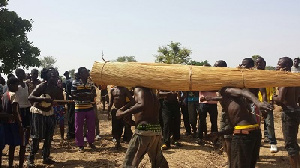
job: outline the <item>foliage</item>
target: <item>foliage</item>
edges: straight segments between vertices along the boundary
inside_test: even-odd
[[[32,42],[28,41],[27,36],[27,32],[30,32],[32,28],[32,20],[23,19],[17,15],[17,13],[13,11],[9,11],[6,7],[7,3],[7,0],[0,0],[0,62],[2,63],[0,66],[0,72],[9,73],[18,67],[22,66],[26,68],[33,66],[39,66],[40,64],[39,59],[37,58],[40,54],[40,50],[36,47],[33,46]]]
[[[138,62],[135,60],[135,56],[121,56],[119,57],[118,57],[116,61],[119,62]]]
[[[46,56],[40,59],[40,65],[42,68],[46,68],[53,67],[57,69],[57,67],[54,67],[54,64],[58,61],[52,56]]]
[[[177,42],[174,42],[170,41],[172,42],[168,45],[159,47],[158,51],[158,55],[155,56],[156,58],[155,62],[170,64],[184,64],[182,63],[188,64],[190,59],[191,50],[181,47],[181,43]]]
[[[75,69],[71,69],[70,71],[69,69],[69,76],[73,79],[75,79]]]
[[[266,65],[265,70],[275,70],[276,68],[272,66],[267,66]]]
[[[190,65],[201,66],[206,65],[211,66],[208,62],[207,60],[198,62],[199,61],[192,60],[187,64]]]
[[[253,61],[255,62],[257,59],[258,58],[262,57],[259,55],[253,55],[252,58]]]

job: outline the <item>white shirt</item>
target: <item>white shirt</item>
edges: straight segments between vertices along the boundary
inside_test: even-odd
[[[18,85],[18,90],[19,91],[15,92],[16,98],[16,102],[18,102],[20,108],[26,108],[31,106],[31,104],[29,100],[28,99],[29,96],[28,87],[26,83],[24,83],[25,85],[24,89],[21,85]]]
[[[297,68],[293,66],[292,68],[291,66],[291,72],[294,73],[300,73],[300,67]]]

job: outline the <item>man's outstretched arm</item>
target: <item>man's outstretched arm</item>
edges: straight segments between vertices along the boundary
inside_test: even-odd
[[[142,89],[138,88],[136,88],[135,91],[134,96],[135,94],[135,99],[136,103],[130,108],[124,111],[123,111],[120,109],[118,110],[116,116],[118,117],[116,118],[121,118],[126,115],[129,115],[134,114],[140,112],[144,110],[144,91]]]
[[[235,97],[244,97],[252,102],[258,107],[261,109],[268,110],[273,110],[273,106],[268,103],[264,102],[260,102],[257,98],[257,97],[253,96],[255,95],[253,94],[249,91],[244,89],[234,88],[226,88],[222,91],[226,93],[224,94],[228,94]]]

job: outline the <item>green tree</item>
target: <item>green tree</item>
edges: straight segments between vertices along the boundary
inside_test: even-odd
[[[21,66],[27,68],[34,66],[39,66],[40,64],[38,57],[40,54],[40,50],[36,47],[33,46],[32,42],[28,41],[27,36],[27,32],[30,32],[32,29],[32,20],[23,19],[17,15],[17,13],[13,11],[9,11],[6,7],[8,3],[7,4],[7,0],[0,0],[0,72],[9,73],[16,68]]]
[[[119,62],[138,62],[135,60],[135,56],[121,56],[119,57],[118,57],[116,61]]]
[[[158,55],[155,55],[156,59],[155,62],[157,62],[169,64],[181,64],[183,63],[188,64],[190,59],[191,50],[181,47],[181,43],[177,42],[174,42],[170,41],[172,42],[168,45],[159,47],[158,51]]]
[[[42,68],[46,68],[53,67],[57,69],[57,67],[54,67],[54,64],[58,61],[52,56],[46,56],[40,59],[40,65]]]
[[[259,55],[253,55],[252,58],[253,61],[255,62],[257,59],[258,58],[262,57]]]
[[[275,67],[271,66],[267,66],[266,65],[265,70],[275,70]]]
[[[71,69],[70,71],[69,69],[69,76],[74,79],[75,79],[75,69]]]
[[[190,65],[201,66],[206,65],[211,66],[208,62],[207,60],[198,62],[199,61],[192,60],[187,64]]]

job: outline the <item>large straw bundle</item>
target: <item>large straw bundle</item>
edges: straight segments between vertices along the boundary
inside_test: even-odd
[[[233,68],[205,67],[182,65],[175,65],[155,63],[131,63],[109,62],[106,63],[102,62],[95,62],[92,69],[91,74],[92,80],[97,84],[114,85],[131,87],[140,86],[157,89],[179,91],[177,90],[186,91],[207,91],[218,90],[223,87],[230,86],[228,87],[249,88],[257,88],[281,86],[300,86],[300,74],[279,71],[257,70],[249,70]]]

